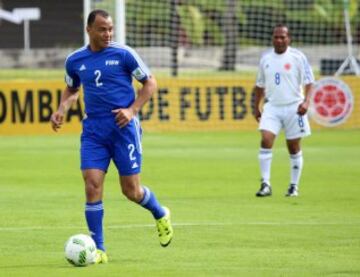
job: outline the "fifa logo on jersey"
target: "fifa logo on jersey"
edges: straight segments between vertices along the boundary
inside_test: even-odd
[[[119,65],[120,61],[118,60],[106,60],[105,63],[106,66],[113,65]]]

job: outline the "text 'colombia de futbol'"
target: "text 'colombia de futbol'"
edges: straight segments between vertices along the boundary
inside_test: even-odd
[[[183,86],[175,88],[160,87],[157,92],[143,108],[139,114],[141,120],[145,121],[149,121],[155,118],[160,121],[165,121],[178,120],[183,121],[190,120],[206,121],[214,119],[221,120],[229,119],[236,120],[243,120],[250,110],[249,100],[252,96],[241,86],[223,86],[205,87]],[[59,103],[61,96],[61,89],[57,88],[43,88],[35,89],[30,88],[22,89],[0,90],[0,125],[6,121],[13,124],[24,123],[47,123],[52,113]],[[80,99],[70,109],[65,120],[68,122],[73,121],[81,121],[83,117],[83,104]]]

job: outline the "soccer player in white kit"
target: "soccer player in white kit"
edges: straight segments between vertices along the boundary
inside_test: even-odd
[[[273,49],[265,52],[261,58],[259,68],[255,89],[255,102],[254,115],[259,124],[259,129],[261,132],[261,145],[258,157],[259,158],[261,174],[261,185],[260,189],[255,195],[259,197],[270,196],[272,193],[270,179],[272,156],[272,148],[277,135],[283,128],[285,133],[287,146],[290,155],[291,175],[290,184],[286,196],[298,196],[298,187],[303,165],[303,158],[301,148],[301,138],[310,135],[311,131],[306,113],[309,107],[310,93],[314,79],[312,70],[304,54],[300,51],[289,46],[291,40],[288,27],[279,23],[273,30],[272,39]],[[261,112],[260,105],[264,97],[264,104]]]

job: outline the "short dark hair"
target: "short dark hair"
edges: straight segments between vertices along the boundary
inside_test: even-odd
[[[289,38],[291,36],[289,27],[285,24],[283,23],[279,23],[275,25],[273,29],[273,34],[275,30],[275,29],[280,28],[286,28],[288,30],[288,34]]]
[[[91,11],[89,15],[88,14],[87,22],[87,26],[91,26],[95,20],[96,16],[99,15],[105,18],[108,18],[110,15],[107,11],[99,9],[97,9],[92,11]]]

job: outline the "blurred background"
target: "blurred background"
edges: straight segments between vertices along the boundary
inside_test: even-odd
[[[64,0],[60,1],[52,0],[47,1],[35,0],[0,0],[0,8],[11,15],[12,9],[35,7],[42,13],[38,19],[30,20],[29,40],[32,59],[27,58],[23,53],[24,41],[24,22],[15,23],[1,16],[0,30],[1,68],[22,67],[61,68],[69,49],[74,49],[84,44],[84,9],[102,8],[107,10],[112,14],[118,30],[125,23],[125,37],[126,43],[137,49],[153,69],[169,69],[172,62],[173,49],[177,47],[177,58],[180,72],[187,69],[228,70],[256,69],[259,57],[265,46],[270,46],[272,28],[278,23],[287,23],[292,31],[293,45],[302,49],[307,55],[313,67],[323,75],[334,73],[348,54],[344,12],[344,0],[304,0],[300,1],[284,0],[251,1],[247,0],[178,0],[140,1],[96,0],[80,1]],[[352,29],[354,57],[358,57],[360,36],[360,9],[359,0],[348,1],[349,18]],[[126,22],[120,22],[116,9],[124,9]],[[115,40],[120,40],[119,36],[115,32]]]

